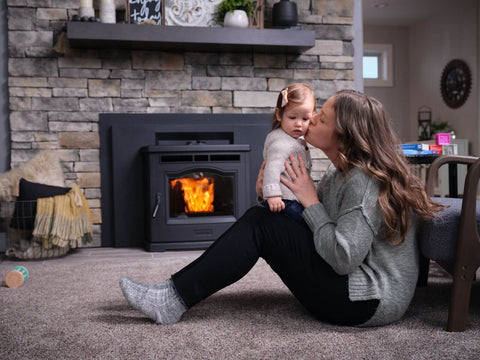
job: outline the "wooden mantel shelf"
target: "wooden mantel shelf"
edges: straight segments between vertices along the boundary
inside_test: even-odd
[[[71,48],[119,48],[153,50],[186,51],[231,52],[251,52],[249,51],[276,53],[302,53],[315,46],[315,32],[310,30],[262,29],[248,29],[216,27],[192,27],[125,24],[111,24],[67,21],[67,35]]]

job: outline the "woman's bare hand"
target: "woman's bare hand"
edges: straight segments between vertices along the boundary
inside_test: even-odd
[[[292,191],[302,205],[306,208],[319,202],[314,183],[310,177],[306,168],[304,160],[302,156],[297,156],[291,155],[289,157],[291,164],[287,161],[285,163],[285,167],[288,174],[292,180],[282,177],[279,180]]]
[[[257,177],[256,184],[255,189],[256,187],[256,194],[261,198],[263,198],[263,179],[264,171],[266,163],[266,161],[265,159],[262,163]]]

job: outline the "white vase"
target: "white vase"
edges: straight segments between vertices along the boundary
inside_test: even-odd
[[[249,23],[248,17],[245,11],[243,10],[235,10],[232,12],[228,12],[225,14],[224,21],[224,27],[231,27],[244,28],[248,27],[248,23]]]
[[[99,14],[100,12],[100,21],[103,23],[116,23],[116,11],[115,4],[113,0],[101,0]]]

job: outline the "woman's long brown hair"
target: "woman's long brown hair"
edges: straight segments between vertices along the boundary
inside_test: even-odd
[[[359,167],[374,177],[380,185],[379,198],[379,204],[384,215],[387,229],[387,237],[395,244],[403,242],[409,227],[410,210],[423,218],[431,218],[444,207],[428,198],[421,180],[413,174],[407,161],[400,149],[400,142],[393,130],[381,103],[373,98],[352,90],[344,90],[335,94],[333,107],[336,118],[336,132],[339,142],[339,154],[336,166],[342,171],[346,172],[353,167]]]

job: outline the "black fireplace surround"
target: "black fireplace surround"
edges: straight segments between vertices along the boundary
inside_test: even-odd
[[[100,142],[102,229],[102,247],[143,247],[149,251],[157,251],[181,249],[204,249],[241,216],[245,210],[256,203],[255,185],[256,177],[262,161],[263,142],[271,127],[271,114],[110,114],[100,114],[99,122]],[[204,176],[215,180],[215,209],[210,213],[189,214],[184,212],[185,203],[178,204],[176,197],[168,183],[182,177]]]

